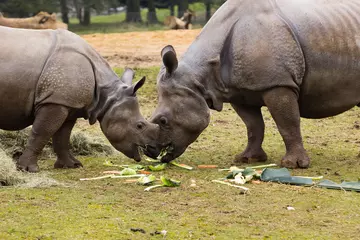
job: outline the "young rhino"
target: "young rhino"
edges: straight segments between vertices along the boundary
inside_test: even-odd
[[[37,157],[51,137],[53,141],[53,148],[57,156],[54,168],[75,168],[83,165],[73,157],[69,150],[69,140],[71,131],[78,118],[86,118],[92,124],[99,120],[102,131],[113,146],[130,158],[141,161],[140,152],[148,146],[154,146],[158,131],[158,126],[147,122],[140,113],[136,93],[139,88],[144,84],[145,78],[132,85],[134,73],[131,69],[126,69],[120,80],[108,64],[97,52],[78,36],[65,30],[46,30],[42,31],[6,28],[0,26],[0,34],[2,38],[0,45],[2,52],[0,56],[0,129],[9,130],[19,130],[32,125],[32,131],[28,141],[27,147],[17,163],[19,169],[31,172],[38,172]]]

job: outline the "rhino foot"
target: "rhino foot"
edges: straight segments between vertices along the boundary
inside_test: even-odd
[[[37,164],[37,156],[30,152],[25,150],[25,151],[16,162],[16,166],[18,170],[26,172],[30,172],[34,173],[39,172],[39,167]]]
[[[267,161],[267,155],[263,149],[261,148],[258,150],[246,150],[242,153],[235,156],[234,162],[235,164],[242,163],[248,163],[263,162]]]
[[[291,168],[289,169],[302,168],[308,168],[310,164],[310,159],[306,153],[305,151],[304,153],[298,154],[286,154],[286,156],[282,159],[281,164],[282,167]]]
[[[59,156],[58,158],[54,165],[54,168],[58,169],[61,168],[78,168],[83,167],[82,163],[78,160],[69,154],[70,155],[65,158],[63,157],[60,158]]]

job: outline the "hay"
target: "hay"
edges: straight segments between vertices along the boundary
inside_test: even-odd
[[[21,172],[16,170],[16,165],[12,158],[7,155],[0,144],[0,186],[13,186],[25,188],[41,188],[55,186],[66,186],[53,179],[48,177],[43,173],[39,174],[27,173]]]
[[[104,143],[101,138],[97,138],[91,137],[86,134],[82,132],[76,132],[72,134],[70,141],[71,150],[75,156],[79,155],[84,156],[107,156],[111,155],[115,152],[112,147]],[[3,149],[8,155],[13,157],[13,159],[18,159],[22,154],[26,146],[29,135],[31,131],[31,128],[27,128],[20,131],[4,131],[0,130],[0,142],[3,146]],[[50,158],[54,157],[51,141],[44,147],[40,157],[45,158]]]
[[[0,186],[10,186],[17,185],[23,183],[24,183],[23,173],[19,172],[16,170],[16,166],[12,159],[4,152],[1,145],[0,148]]]
[[[101,138],[94,138],[87,135],[82,132],[75,132],[72,136],[70,140],[71,149],[75,156],[76,155],[86,156],[95,155],[104,155],[106,156],[111,155],[115,152],[114,151],[112,147],[102,142]]]

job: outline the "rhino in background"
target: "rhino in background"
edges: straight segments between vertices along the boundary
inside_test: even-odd
[[[195,16],[195,13],[189,9],[185,11],[183,16],[180,18],[178,18],[174,16],[167,16],[164,21],[164,25],[169,27],[169,28],[174,30],[183,29],[192,29],[192,17]]]
[[[300,117],[311,118],[324,118],[339,114],[360,105],[360,2],[356,0],[256,0],[227,0],[217,11],[206,25],[179,62],[172,46],[165,47],[162,51],[163,65],[158,76],[157,83],[159,98],[158,105],[152,117],[152,122],[160,125],[159,145],[154,149],[148,149],[146,154],[151,157],[156,157],[163,148],[170,147],[168,153],[161,159],[164,163],[179,157],[209,124],[209,109],[221,111],[224,103],[230,103],[246,125],[248,134],[248,144],[245,150],[234,158],[237,162],[267,161],[267,156],[262,147],[264,136],[264,123],[261,111],[262,105],[267,107],[276,123],[286,147],[286,153],[280,165],[290,168],[307,168],[310,164],[310,159],[303,145],[300,127]]]
[[[65,23],[57,21],[56,15],[55,13],[51,14],[50,14],[46,12],[39,12],[38,14],[32,17],[26,18],[8,18],[4,17],[0,12],[0,26],[12,27],[15,28],[36,29],[68,29],[68,27]]]
[[[136,92],[145,83],[145,78],[132,85],[134,73],[131,69],[126,69],[121,79],[114,73],[106,61],[89,45],[80,37],[66,30],[48,30],[40,31],[0,27],[1,40],[0,45],[1,52],[0,57],[0,129],[9,130],[20,130],[32,124],[32,131],[28,141],[27,147],[17,163],[19,169],[31,172],[38,172],[37,157],[45,145],[52,137],[53,149],[57,156],[54,168],[75,168],[83,165],[69,152],[69,142],[72,129],[77,119],[82,118],[89,119],[90,124],[94,124],[98,119],[102,131],[113,146],[130,158],[140,161],[142,150],[148,146],[155,146],[158,135],[159,127],[146,121],[140,113]]]

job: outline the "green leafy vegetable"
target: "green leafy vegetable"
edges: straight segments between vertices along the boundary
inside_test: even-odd
[[[176,187],[180,186],[181,182],[173,179],[167,178],[163,176],[161,176],[160,179],[162,183],[163,184],[159,185],[161,184],[152,186],[146,188],[146,189],[143,190],[145,191],[149,191],[155,188],[164,187]]]
[[[160,179],[163,184],[163,186],[170,187],[175,187],[180,186],[181,182],[179,181],[164,177],[165,176],[161,176]]]
[[[185,169],[189,170],[193,170],[193,167],[183,164],[178,163],[174,161],[171,161],[170,163],[175,166]]]
[[[137,174],[136,170],[130,168],[126,168],[122,170],[120,174],[120,175],[124,175],[122,176],[127,175],[136,175]]]
[[[138,179],[137,183],[140,185],[149,185],[153,183],[155,180],[156,182],[156,177],[153,175],[148,175],[150,176],[145,176]]]
[[[154,166],[149,165],[151,166],[148,166],[148,168],[152,171],[160,171],[165,169],[167,165],[167,163],[161,163],[163,164],[158,164]]]

